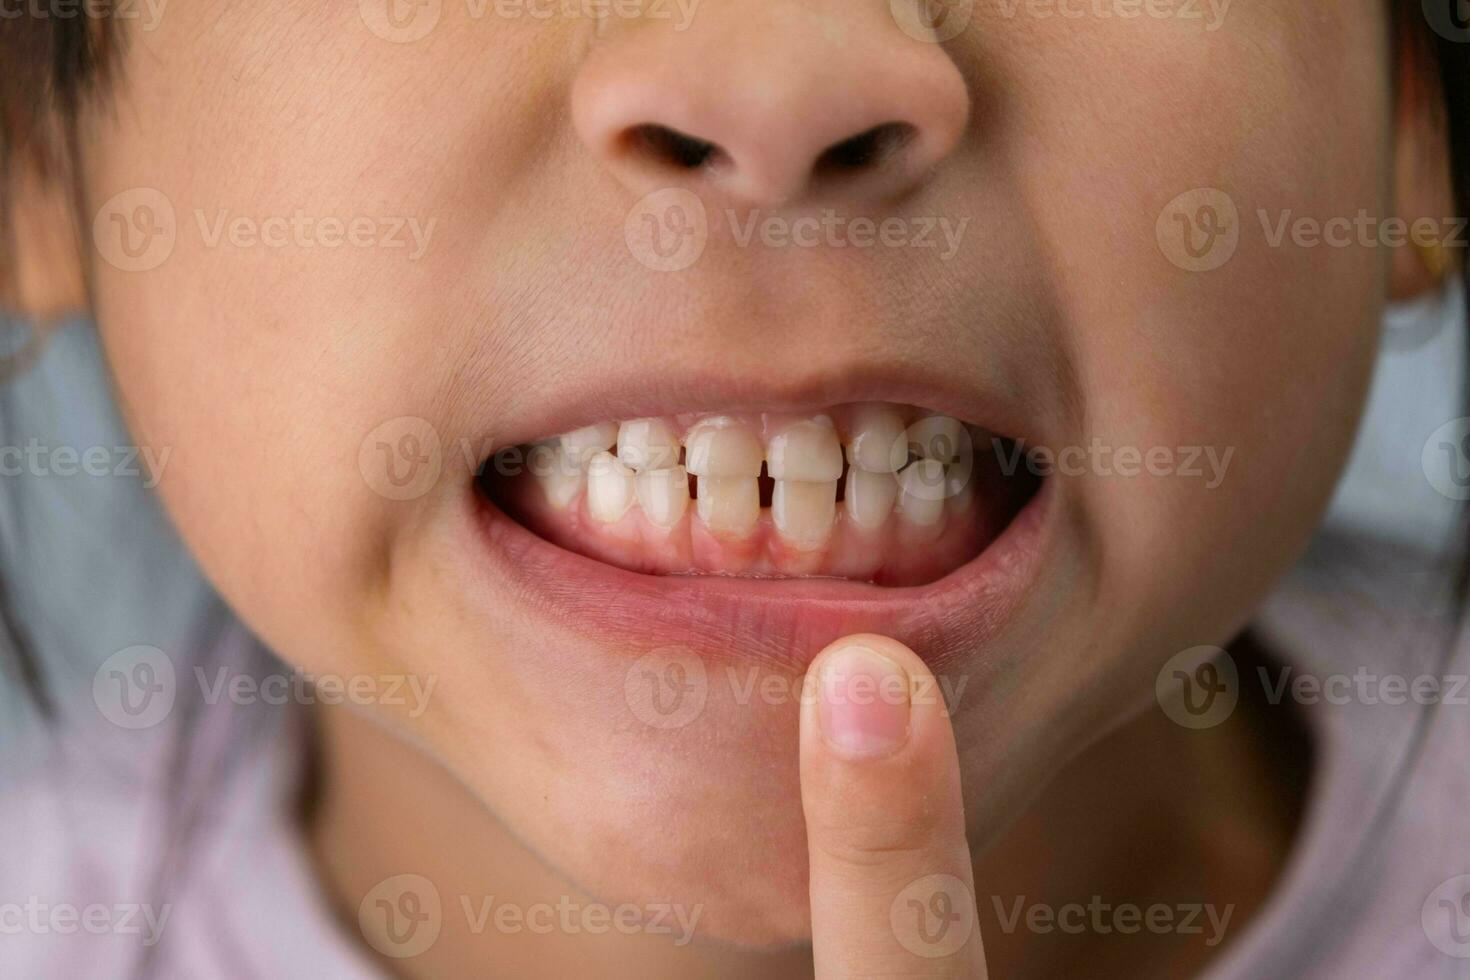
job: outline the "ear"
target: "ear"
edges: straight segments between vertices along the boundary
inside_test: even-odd
[[[5,247],[0,248],[0,312],[43,325],[85,311],[88,306],[82,236],[91,232],[80,225],[70,175],[73,171],[57,153],[48,153],[30,141],[14,147],[8,167],[0,169],[6,226],[0,229]]]
[[[1408,26],[1399,30],[1397,87],[1394,126],[1394,213],[1412,226],[1416,220],[1431,219],[1441,241],[1455,232],[1455,225],[1445,221],[1458,213],[1451,174],[1448,130],[1438,65],[1433,45],[1422,36],[1422,27]],[[1389,276],[1389,298],[1396,300],[1410,299],[1438,288],[1444,277],[1460,267],[1463,259],[1460,250],[1446,245],[1425,250],[1410,239],[1403,247],[1393,248]]]

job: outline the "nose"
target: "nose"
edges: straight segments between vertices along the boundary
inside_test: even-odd
[[[787,205],[837,193],[845,199],[887,200],[912,190],[930,176],[957,145],[969,116],[969,94],[961,74],[942,45],[905,34],[883,0],[710,0],[696,6],[688,23],[645,19],[611,26],[591,47],[578,72],[572,91],[572,119],[580,139],[635,194],[673,185],[702,189],[751,205]]]

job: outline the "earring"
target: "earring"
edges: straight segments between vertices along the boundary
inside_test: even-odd
[[[1416,239],[1413,243],[1421,261],[1436,283],[1442,283],[1445,279],[1449,269],[1449,250],[1442,240],[1436,239],[1427,244]]]

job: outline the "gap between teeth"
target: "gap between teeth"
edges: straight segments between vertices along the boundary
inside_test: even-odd
[[[841,507],[852,524],[874,533],[896,519],[913,535],[938,534],[946,511],[962,511],[972,501],[973,437],[962,423],[946,416],[924,415],[908,425],[897,408],[877,403],[851,407],[845,442],[830,416],[823,414],[782,423],[763,441],[760,426],[732,415],[700,418],[682,434],[670,419],[653,418],[592,425],[560,436],[553,449],[554,465],[536,476],[551,507],[566,510],[585,489],[587,514],[596,522],[615,525],[636,509],[654,526],[671,531],[689,511],[691,475],[696,485],[695,513],[712,534],[740,539],[755,532],[761,515],[759,480],[763,467],[774,483],[770,512],[772,522],[783,540],[798,550],[820,550],[837,522],[839,481],[846,477]]]

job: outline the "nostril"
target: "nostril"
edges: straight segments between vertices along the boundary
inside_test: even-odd
[[[623,136],[625,150],[631,154],[651,160],[660,165],[680,170],[692,170],[715,165],[727,158],[725,151],[716,144],[662,125],[649,123],[630,127]]]
[[[917,136],[917,129],[910,124],[894,122],[880,125],[834,144],[822,152],[814,164],[813,173],[818,176],[838,176],[876,167],[899,152]]]
[[[637,198],[671,187],[695,191],[708,201],[793,209],[850,201],[890,205],[936,180],[968,131],[971,100],[968,80],[944,45],[919,43],[894,26],[888,3],[782,2],[713,3],[688,25],[648,22],[612,30],[587,48],[571,84],[569,112],[576,136],[607,173]]]

